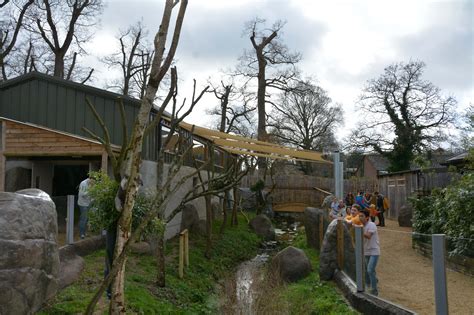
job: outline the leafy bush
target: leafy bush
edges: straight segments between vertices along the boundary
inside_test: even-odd
[[[451,255],[458,254],[462,254],[470,257],[474,257],[474,172],[470,171],[463,175],[460,179],[443,189],[437,189],[432,191],[431,195],[418,199],[411,199],[414,209],[414,230],[419,233],[433,234],[438,233],[446,234],[450,245],[449,250]]]
[[[90,175],[93,180],[93,184],[89,187],[89,194],[92,200],[91,209],[89,213],[89,220],[92,230],[98,231],[104,229],[109,229],[115,226],[119,218],[120,214],[115,208],[114,200],[120,184],[110,178],[104,172],[91,172]],[[136,228],[140,223],[145,215],[153,208],[153,201],[152,197],[145,194],[138,194],[135,199],[134,207],[132,213],[132,230]],[[150,222],[144,232],[145,234],[149,234],[164,231],[164,223],[156,217],[155,219]]]

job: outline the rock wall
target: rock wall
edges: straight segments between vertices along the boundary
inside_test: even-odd
[[[41,190],[35,189],[26,189],[14,193],[4,192],[0,193],[0,314],[31,314],[36,312],[46,300],[54,296],[58,289],[59,275],[59,256],[57,242],[57,218],[54,204],[49,196]]]

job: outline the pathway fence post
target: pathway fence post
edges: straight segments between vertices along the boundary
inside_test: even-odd
[[[66,244],[73,244],[74,242],[74,222],[75,196],[73,195],[67,195],[67,208],[66,229]]]
[[[188,267],[189,265],[189,240],[188,236],[189,234],[187,228],[180,233],[179,238],[180,236],[179,247],[179,277],[182,279],[184,275],[184,266]]]
[[[436,315],[444,315],[449,313],[448,310],[447,286],[446,279],[446,258],[445,254],[446,242],[444,234],[432,234],[432,251],[433,267],[434,275],[435,297]]]
[[[363,292],[365,288],[364,287],[365,283],[364,279],[365,275],[365,264],[364,260],[363,241],[363,226],[355,226],[355,247],[356,269],[356,280],[357,292]]]

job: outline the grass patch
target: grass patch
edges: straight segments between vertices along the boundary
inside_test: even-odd
[[[190,235],[190,266],[185,271],[184,279],[178,279],[178,255],[179,240],[174,239],[167,242],[166,288],[160,288],[155,285],[156,273],[156,264],[154,258],[148,255],[130,255],[127,264],[125,291],[127,307],[127,312],[139,314],[213,314],[218,313],[216,298],[218,294],[215,289],[217,280],[232,274],[239,262],[252,258],[256,255],[260,240],[254,233],[249,233],[248,226],[243,218],[239,218],[239,225],[235,227],[227,227],[223,235],[217,234],[221,223],[215,222],[212,259],[204,258],[205,238]],[[86,266],[78,281],[60,292],[39,314],[77,314],[83,312],[99,286],[103,278],[104,260],[105,251],[101,250],[85,257]],[[97,308],[101,312],[106,312],[106,303],[103,298]]]
[[[275,275],[267,274],[268,279],[262,284],[263,288],[259,288],[259,292],[265,292],[257,298],[256,305],[257,313],[276,314],[359,314],[350,307],[332,282],[321,282],[319,278],[319,253],[315,250],[307,246],[306,239],[303,232],[299,234],[292,243],[293,246],[302,249],[306,253],[312,264],[312,272],[305,278],[295,283],[287,284],[279,282]]]

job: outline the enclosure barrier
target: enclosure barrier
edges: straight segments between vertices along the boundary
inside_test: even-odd
[[[66,228],[66,243],[67,245],[75,243],[74,242],[74,218],[75,200],[75,196],[73,195],[67,195],[67,207]]]
[[[182,279],[184,276],[184,266],[189,267],[189,234],[187,228],[180,233],[180,237],[179,258],[179,277]]]
[[[448,314],[447,282],[446,281],[446,261],[445,256],[446,240],[444,234],[432,234],[432,244],[433,252],[432,257],[433,261],[434,281],[436,313],[437,315],[441,315]]]

